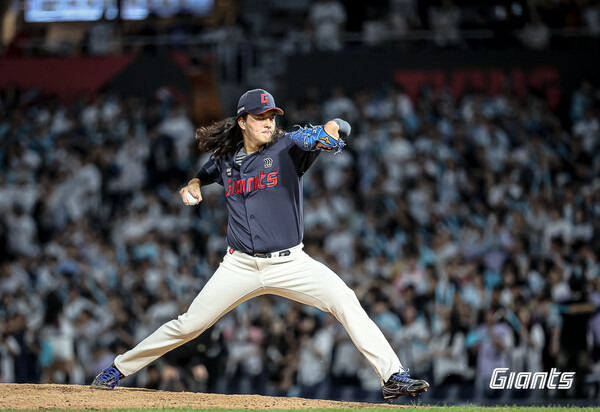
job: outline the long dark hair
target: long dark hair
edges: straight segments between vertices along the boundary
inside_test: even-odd
[[[215,158],[221,158],[234,155],[239,145],[243,140],[243,136],[242,131],[238,124],[238,117],[230,117],[223,120],[215,122],[208,126],[202,126],[196,130],[195,137],[198,143],[198,147],[201,151],[208,152],[212,152]],[[276,126],[272,140],[269,145],[277,141],[284,131]],[[242,117],[246,118],[247,114]]]

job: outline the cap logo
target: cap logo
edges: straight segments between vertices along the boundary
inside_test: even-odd
[[[237,117],[247,114],[261,114],[274,109],[277,114],[283,114],[283,110],[277,107],[276,106],[275,99],[268,91],[261,89],[254,89],[246,92],[239,98],[237,106]]]

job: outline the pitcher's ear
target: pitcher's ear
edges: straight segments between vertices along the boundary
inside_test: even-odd
[[[246,123],[246,119],[243,117],[239,117],[237,120],[238,126],[243,130],[245,130]]]

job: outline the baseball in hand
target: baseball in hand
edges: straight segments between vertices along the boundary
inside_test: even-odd
[[[189,192],[186,193],[187,200],[189,205],[195,205],[199,203],[198,199],[197,199]]]

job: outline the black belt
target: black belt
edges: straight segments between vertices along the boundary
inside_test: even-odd
[[[290,250],[282,250],[284,251],[269,253],[257,253],[251,254],[251,256],[261,258],[265,258],[278,257],[276,256],[283,257],[288,256],[292,253],[291,252]]]

